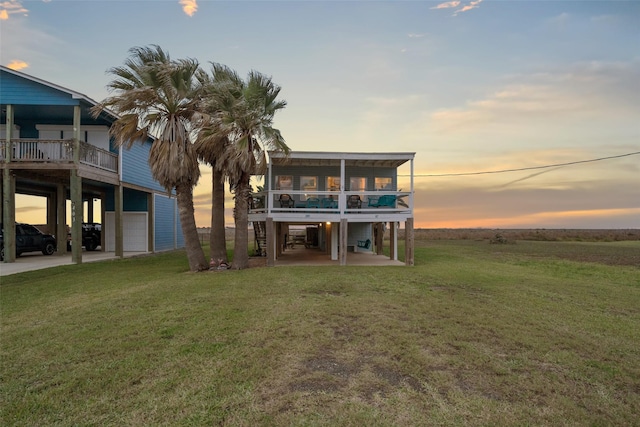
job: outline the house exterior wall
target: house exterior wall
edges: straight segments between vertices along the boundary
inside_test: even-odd
[[[176,198],[170,198],[165,195],[154,194],[154,209],[155,251],[171,250],[176,248],[177,237],[176,233],[179,233],[181,240],[182,238],[181,228],[177,226],[178,220],[177,215],[176,202]]]
[[[128,183],[158,191],[166,191],[157,181],[153,179],[150,168],[148,164],[149,154],[151,143],[143,143],[145,144],[136,143],[130,148],[123,148],[120,153],[121,158],[122,176],[121,178],[124,183]]]
[[[293,177],[293,190],[301,190],[300,185],[300,178],[303,176],[314,176],[318,177],[318,191],[328,191],[326,188],[326,177],[340,176],[340,166],[314,166],[310,167],[296,166],[274,166],[272,172],[271,189],[276,189],[277,181],[277,176],[285,175],[289,175]],[[397,190],[397,170],[394,168],[389,168],[345,167],[346,182],[342,184],[348,192],[349,189],[349,181],[351,177],[364,177],[367,181],[367,186],[366,191],[371,191],[375,190],[374,186],[375,178],[392,178],[392,187],[388,190],[393,191]]]
[[[73,98],[68,94],[54,88],[8,73],[2,72],[2,83],[0,86],[0,98],[3,104],[47,105],[65,106],[79,105],[79,100]]]

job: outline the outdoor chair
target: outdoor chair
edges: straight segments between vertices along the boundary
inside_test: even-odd
[[[357,246],[360,248],[369,249],[370,249],[371,245],[371,240],[369,239],[365,240],[358,240]]]
[[[293,208],[294,206],[294,201],[290,195],[288,194],[281,194],[279,197],[280,207],[283,208]]]
[[[350,209],[360,209],[362,206],[362,200],[361,200],[359,195],[350,195],[347,200],[347,208]]]
[[[306,207],[309,208],[319,208],[320,206],[320,201],[318,198],[314,197],[308,197],[306,201]]]
[[[337,201],[330,197],[328,198],[322,198],[320,202],[322,208],[330,209],[334,209],[338,207],[337,205]]]
[[[368,203],[368,207],[386,207],[395,208],[396,200],[396,196],[392,195],[383,195],[377,198],[369,198]]]

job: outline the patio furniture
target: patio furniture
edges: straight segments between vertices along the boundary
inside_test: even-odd
[[[338,207],[337,201],[330,197],[328,198],[324,198],[320,200],[320,204],[322,208],[330,209],[334,209]]]
[[[306,207],[309,208],[319,208],[320,206],[320,201],[318,198],[314,197],[308,197],[306,201]]]
[[[395,208],[396,200],[396,196],[392,195],[383,195],[377,198],[373,197],[369,198],[368,202],[368,206],[377,208],[382,207],[386,207]]]
[[[358,240],[357,246],[360,248],[369,249],[370,249],[371,245],[371,240],[369,239],[365,240]]]
[[[293,208],[294,206],[294,201],[290,195],[288,194],[281,194],[279,197],[280,207],[283,208]]]
[[[355,194],[348,196],[347,203],[347,208],[350,209],[360,209],[362,206],[362,201],[359,195]]]

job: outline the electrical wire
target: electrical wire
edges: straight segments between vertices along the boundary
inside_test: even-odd
[[[560,167],[578,164],[594,162],[631,156],[640,154],[640,151],[613,156],[603,157],[599,158],[554,164],[521,168],[497,170],[491,171],[470,172],[460,173],[430,174],[415,174],[414,177],[435,177],[458,176],[464,176],[488,174],[494,174],[512,172],[533,170]],[[409,175],[398,175],[401,176],[411,176]]]

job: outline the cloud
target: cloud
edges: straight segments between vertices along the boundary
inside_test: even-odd
[[[430,8],[431,9],[444,9],[458,7],[461,2],[459,0],[456,0],[452,1],[441,3],[435,6]]]
[[[478,8],[480,4],[483,0],[475,0],[461,6],[462,1],[456,0],[445,2],[436,5],[436,6],[429,8],[432,9],[444,9],[459,8],[454,11],[452,16],[456,16],[460,13],[462,13]]]
[[[9,20],[10,15],[19,13],[26,14],[28,13],[28,9],[24,8],[21,1],[13,0],[8,0],[0,3],[0,20]]]
[[[198,8],[197,1],[195,0],[179,0],[179,2],[182,6],[184,13],[190,17],[194,15]]]
[[[6,66],[9,68],[18,71],[28,67],[30,65],[24,61],[20,60],[13,60]]]

